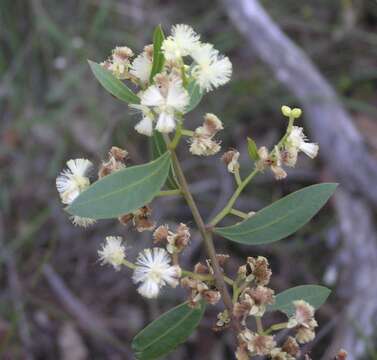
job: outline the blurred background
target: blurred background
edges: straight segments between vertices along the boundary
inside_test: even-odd
[[[122,235],[126,238],[131,258],[151,242],[151,233],[140,234],[113,221],[102,221],[86,230],[72,226],[62,207],[55,186],[55,179],[69,158],[86,157],[98,165],[112,145],[127,148],[133,164],[145,162],[150,157],[146,138],[132,131],[137,119],[127,111],[127,106],[108,95],[93,77],[87,64],[87,58],[99,62],[107,57],[116,45],[126,45],[138,52],[150,41],[154,25],[162,23],[166,34],[173,23],[191,24],[204,38],[230,57],[234,68],[232,81],[206,98],[187,120],[188,128],[196,128],[205,112],[214,112],[224,121],[223,148],[236,147],[246,155],[245,138],[251,135],[259,145],[273,145],[284,130],[286,125],[279,110],[282,104],[302,106],[297,94],[283,86],[257,51],[257,34],[241,34],[235,16],[229,16],[229,1],[117,0],[0,0],[0,359],[132,359],[131,340],[145,325],[164,311],[184,300],[185,292],[165,290],[158,300],[146,301],[137,294],[128,270],[116,272],[110,267],[100,267],[96,253],[106,235]],[[320,105],[316,114],[307,118],[304,107],[304,123],[311,138],[323,145],[318,159],[311,161],[302,156],[297,167],[289,172],[288,178],[278,183],[267,173],[257,179],[239,200],[238,209],[246,211],[256,210],[298,188],[322,181],[336,181],[341,184],[337,194],[311,223],[285,241],[270,245],[250,248],[218,239],[216,245],[221,253],[233,254],[228,271],[233,273],[248,255],[266,255],[271,261],[273,272],[272,287],[278,292],[290,286],[313,283],[326,285],[333,290],[328,302],[318,313],[319,328],[316,340],[306,348],[314,359],[331,359],[336,350],[343,347],[350,352],[350,359],[377,359],[376,312],[377,239],[375,217],[377,188],[377,2],[373,0],[332,0],[282,1],[264,0],[261,4],[274,21],[303,51],[314,63],[322,77],[323,83],[333,87],[339,98],[336,111],[324,124]],[[188,146],[182,144],[179,151],[194,194],[206,220],[219,210],[233,190],[233,179],[227,174],[219,156],[208,159],[189,157]],[[233,340],[229,333],[213,333],[210,329],[221,306],[209,308],[197,332],[169,358],[174,359],[232,359]],[[153,202],[153,218],[159,222],[181,221],[193,226],[188,210],[178,198],[164,199]],[[188,267],[206,258],[194,229],[192,245],[183,255],[183,261]],[[339,160],[339,151],[333,154],[331,144],[344,144],[343,158]],[[244,157],[244,171],[250,166]],[[243,1],[233,1],[235,9]]]

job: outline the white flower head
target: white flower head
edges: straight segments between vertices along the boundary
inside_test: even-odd
[[[161,287],[167,284],[173,287],[177,286],[179,282],[178,280],[181,275],[181,270],[179,266],[170,266],[171,260],[169,254],[164,248],[155,248],[151,249],[146,249],[139,254],[136,263],[136,268],[133,275],[133,280],[136,284],[141,283],[138,288],[138,292],[143,296],[147,298],[156,298],[158,295]]]
[[[78,195],[87,188],[89,187],[90,181],[87,175],[89,170],[92,166],[92,164],[89,160],[85,159],[75,159],[67,161],[67,169],[63,170],[56,180],[56,186],[61,198],[62,202],[65,204],[71,204]]]
[[[102,265],[107,264],[111,265],[118,271],[124,260],[126,255],[124,245],[122,245],[122,237],[116,236],[106,236],[106,244],[102,245],[102,249],[98,251],[98,254]]]
[[[184,24],[179,24],[172,27],[171,35],[163,41],[162,48],[166,60],[170,61],[174,61],[191,54],[194,49],[198,47],[200,43],[199,40],[200,36],[189,26]]]
[[[182,83],[178,78],[166,79],[164,76],[163,84],[159,86],[157,85],[152,85],[145,90],[141,96],[141,105],[153,108],[155,112],[159,114],[156,129],[157,130],[163,133],[167,133],[171,132],[175,129],[176,123],[175,117],[176,113],[183,113],[189,102],[189,96],[186,90],[183,88]]]
[[[202,90],[208,92],[227,83],[230,79],[232,74],[232,65],[228,57],[222,56],[211,44],[205,43],[195,48],[191,55],[195,62],[192,72],[193,76],[196,80]]]
[[[132,63],[130,70],[130,73],[134,76],[139,79],[142,84],[147,84],[149,81],[149,79],[152,67],[152,63],[151,59],[145,51],[144,52],[140,54],[136,57]]]
[[[291,151],[293,152],[298,150],[303,152],[309,157],[313,159],[317,156],[319,148],[318,144],[314,143],[309,143],[303,131],[303,127],[293,126],[292,130],[287,139],[286,146],[287,152]]]

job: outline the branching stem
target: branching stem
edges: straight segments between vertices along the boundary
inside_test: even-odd
[[[226,286],[225,280],[216,257],[216,252],[213,241],[212,234],[206,227],[198,209],[195,201],[191,193],[186,179],[174,149],[171,145],[168,147],[171,153],[173,166],[183,195],[191,211],[196,224],[200,232],[206,247],[208,256],[210,258],[214,273],[214,277],[216,285],[222,296],[223,301],[230,315],[233,313],[233,305],[231,297]],[[239,322],[233,321],[234,330],[238,333],[240,329]],[[165,140],[169,145],[169,139],[165,136]]]
[[[254,169],[242,182],[237,188],[232,196],[229,200],[225,207],[216,215],[210,223],[211,226],[214,226],[219,222],[227,215],[231,212],[233,206],[243,190],[259,171],[258,169]]]

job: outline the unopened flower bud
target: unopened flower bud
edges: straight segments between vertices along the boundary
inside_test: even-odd
[[[283,105],[281,108],[282,114],[287,117],[290,117],[291,116],[292,110],[289,106]]]
[[[302,110],[299,108],[295,108],[291,110],[291,116],[296,119],[299,118],[302,114]]]

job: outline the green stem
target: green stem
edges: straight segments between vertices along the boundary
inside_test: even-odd
[[[194,135],[194,131],[186,129],[183,129],[181,130],[182,136],[192,137]]]
[[[124,259],[122,263],[122,264],[131,269],[134,270],[136,269],[136,265],[129,261],[128,260]]]
[[[237,186],[240,186],[242,182],[242,178],[241,180],[239,169],[237,168],[234,173],[235,178]]]
[[[216,215],[210,223],[210,226],[214,226],[219,222],[227,215],[229,214],[234,204],[239,196],[243,190],[259,171],[258,169],[254,169],[242,182],[237,188],[232,196],[229,200],[225,207]]]
[[[272,325],[271,327],[267,329],[264,333],[266,335],[270,334],[271,332],[281,330],[286,328],[288,324],[287,322],[282,322],[284,323],[280,323]]]
[[[182,276],[188,276],[193,278],[196,279],[204,281],[215,281],[215,277],[211,274],[200,274],[193,272],[185,270],[182,270]],[[224,276],[224,281],[228,284],[232,286],[234,283],[234,281],[230,278],[226,276]]]
[[[208,255],[211,261],[211,264],[213,268],[216,285],[222,296],[223,302],[231,315],[233,311],[233,305],[232,300],[227,288],[220,266],[216,257],[216,253],[211,232],[207,229],[198,209],[195,201],[189,189],[187,181],[180,165],[180,163],[174,150],[171,146],[168,146],[171,153],[173,166],[184,197],[191,211],[196,224],[200,232],[206,247]],[[237,333],[241,330],[238,322],[234,321],[233,323],[234,329]],[[169,142],[169,139],[166,135],[165,141]]]
[[[262,334],[263,332],[263,326],[262,322],[261,317],[257,316],[255,316],[255,318],[257,329],[258,334]]]
[[[182,195],[181,190],[177,189],[172,189],[174,190],[164,190],[159,192],[156,196],[162,197],[163,196],[167,196]]]
[[[177,146],[181,138],[182,134],[182,121],[178,121],[176,131],[173,140],[168,144],[168,148],[172,150],[174,150]]]
[[[239,217],[243,219],[247,219],[251,216],[250,215],[246,213],[232,208],[229,212],[229,213]]]

